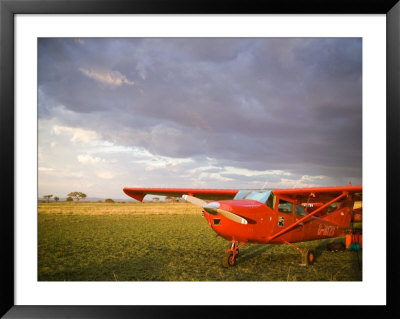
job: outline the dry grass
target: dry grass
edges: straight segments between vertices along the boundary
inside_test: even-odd
[[[172,214],[201,214],[201,208],[198,207],[190,203],[174,203],[170,202],[164,203],[153,203],[149,202],[139,203],[134,202],[120,203],[101,203],[83,202],[77,203],[75,202],[71,203],[61,202],[55,203],[38,203],[38,214],[51,214],[74,215],[137,215],[144,214],[149,215]]]
[[[228,269],[222,268],[221,261],[227,242],[215,234],[201,215],[201,209],[191,204],[183,203],[39,203],[38,207],[38,281],[45,281],[278,281],[362,281],[362,252],[349,251],[333,253],[326,250],[326,244],[332,241],[344,241],[344,237],[333,239],[300,243],[299,248],[312,248],[316,250],[316,263],[310,267],[300,267],[301,258],[298,252],[288,245],[269,245],[247,244],[242,249],[236,266]]]

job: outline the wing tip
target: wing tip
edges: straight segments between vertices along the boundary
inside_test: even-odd
[[[142,192],[136,191],[126,187],[124,187],[123,190],[124,193],[130,197],[131,197],[140,202],[142,202],[146,194]]]

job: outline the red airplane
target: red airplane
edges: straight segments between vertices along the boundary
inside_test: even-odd
[[[230,242],[223,259],[223,266],[228,267],[234,265],[239,253],[239,248],[248,243],[287,244],[297,249],[302,255],[303,264],[309,265],[314,262],[315,254],[312,249],[301,249],[293,243],[342,236],[349,232],[349,227],[354,213],[353,208],[355,201],[362,201],[362,186],[350,186],[286,189],[258,190],[216,189],[150,188],[124,188],[123,191],[129,196],[141,202],[146,194],[170,196],[177,197],[181,196],[188,201],[203,208],[203,214],[209,225],[216,233]],[[214,200],[209,203],[203,199]]]

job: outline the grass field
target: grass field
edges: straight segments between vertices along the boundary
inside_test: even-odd
[[[300,254],[288,245],[270,245],[248,244],[241,248],[239,257],[235,266],[227,269],[222,267],[221,261],[227,241],[217,236],[201,215],[201,209],[188,203],[38,203],[38,281],[45,281],[358,281],[362,280],[362,251],[349,251],[334,253],[326,250],[326,244],[333,241],[345,241],[341,238],[299,243],[300,248],[307,247],[315,249],[317,257],[314,265],[307,267],[300,266]]]

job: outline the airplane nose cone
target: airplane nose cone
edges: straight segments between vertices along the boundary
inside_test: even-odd
[[[207,212],[213,215],[216,215],[217,213],[217,209],[220,208],[220,203],[218,202],[210,202],[203,206],[203,209]]]

